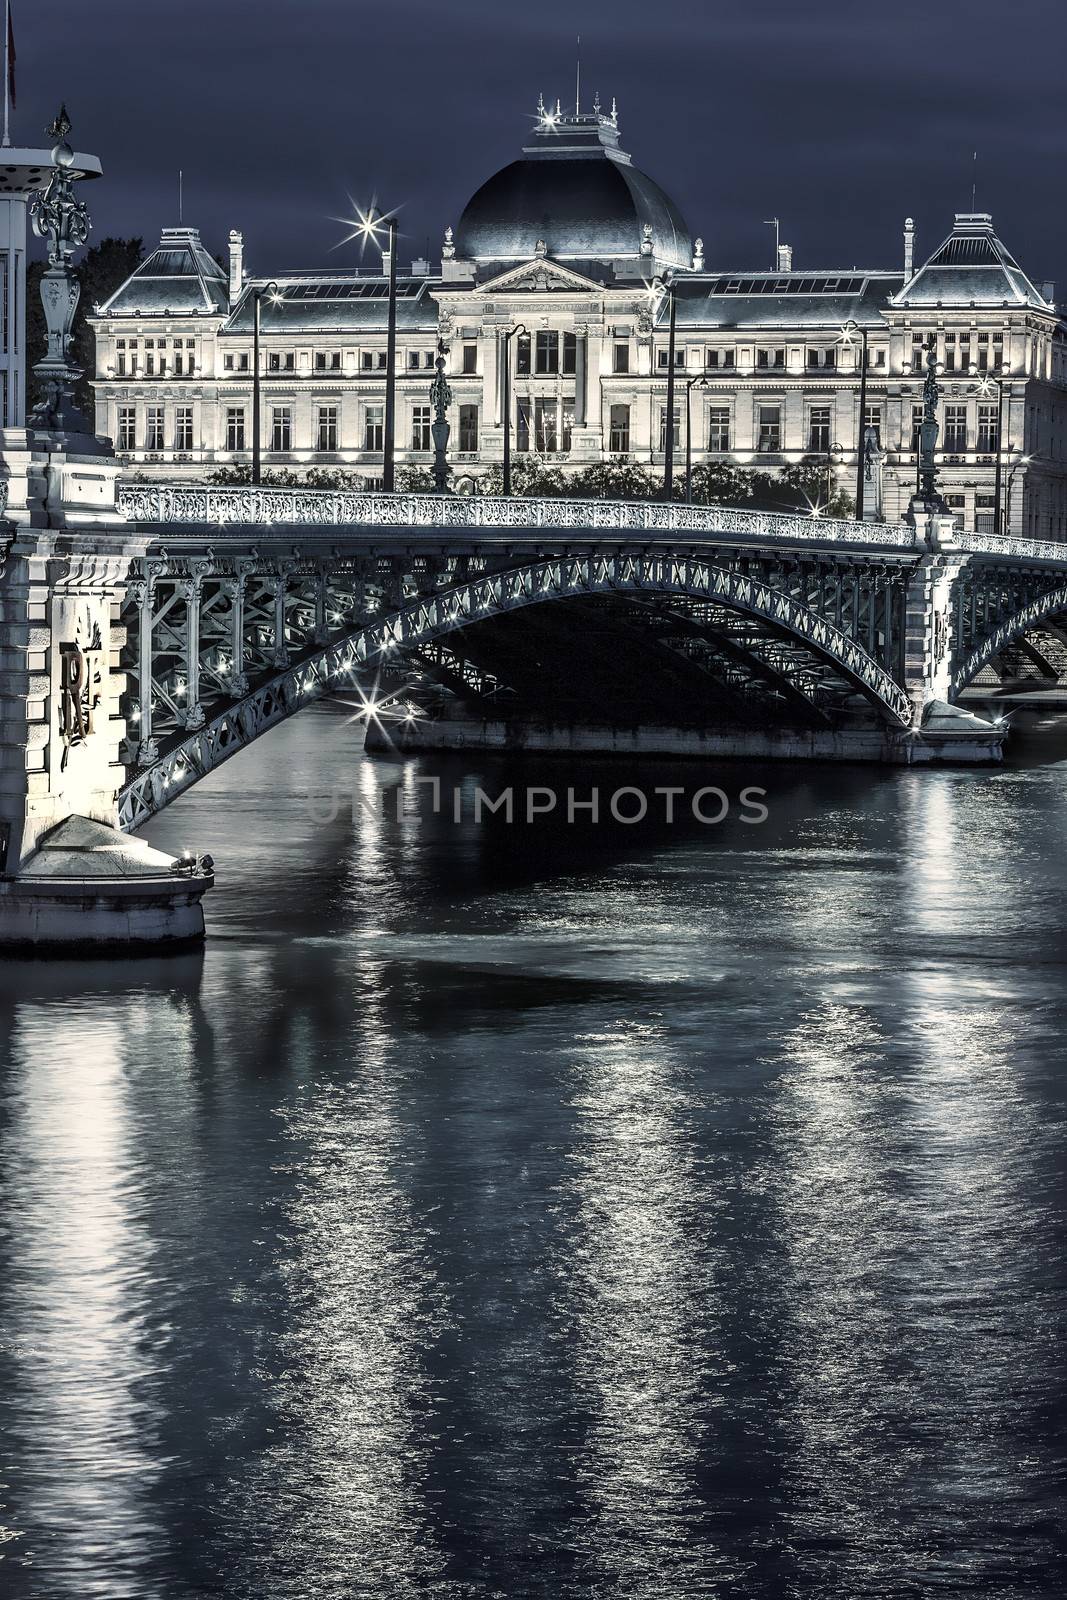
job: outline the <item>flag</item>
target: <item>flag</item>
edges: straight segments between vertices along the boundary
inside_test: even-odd
[[[6,43],[7,61],[7,88],[11,107],[16,109],[15,72],[16,54],[13,31],[10,0],[8,0],[7,9],[7,39]]]

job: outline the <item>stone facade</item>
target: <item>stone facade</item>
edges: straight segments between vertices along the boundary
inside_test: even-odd
[[[526,327],[511,343],[511,448],[515,459],[533,451],[571,472],[612,457],[662,471],[668,373],[667,299],[649,293],[656,277],[672,276],[676,298],[675,475],[681,476],[688,433],[694,461],[776,470],[811,457],[834,464],[841,487],[854,492],[858,453],[867,443],[866,517],[900,518],[915,488],[923,345],[933,334],[942,371],[939,462],[942,489],[960,529],[993,532],[997,450],[1001,451],[1001,531],[1048,539],[1067,538],[1067,332],[1048,285],[1036,286],[1018,266],[984,214],[960,215],[938,250],[915,267],[914,229],[906,224],[901,269],[805,271],[782,245],[775,272],[711,270],[672,204],[619,148],[617,118],[594,114],[543,118],[521,160],[488,180],[446,237],[437,269],[420,260],[398,277],[397,468],[432,465],[430,386],[438,337],[449,345],[450,463],[460,489],[503,456],[502,347],[507,329]],[[374,486],[380,480],[385,391],[386,278],[379,273],[296,274],[274,280],[246,276],[241,234],[231,233],[228,272],[207,253],[195,229],[165,229],[157,251],[96,315],[98,428],[113,437],[128,476],[200,479],[221,467],[245,466],[251,457],[252,290],[276,280],[281,299],[262,301],[261,387],[264,469],[343,468]],[[538,212],[546,237],[537,237],[524,207],[547,205],[557,195],[562,222]],[[866,335],[866,417],[860,418],[860,364]]]

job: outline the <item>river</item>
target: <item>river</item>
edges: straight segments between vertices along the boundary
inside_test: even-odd
[[[1039,729],[1001,771],[746,767],[363,755],[344,708],[327,704],[284,724],[184,797],[145,830],[153,844],[209,850],[218,864],[204,953],[134,962],[8,963],[0,976],[0,1589],[6,1600],[406,1600],[407,1596],[769,1600],[993,1595],[1061,1598],[1067,1588],[1065,1108],[1067,1104],[1067,741]],[[529,787],[653,795],[643,822],[523,813]],[[718,824],[693,817],[691,792],[721,786],[730,810]],[[473,813],[475,788],[516,792],[516,817]],[[766,821],[741,815],[741,788],[765,789]],[[683,789],[670,824],[656,787]]]

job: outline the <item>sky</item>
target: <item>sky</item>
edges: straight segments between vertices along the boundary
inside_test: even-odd
[[[797,267],[897,267],[905,215],[915,216],[920,254],[932,252],[977,188],[977,209],[991,210],[1000,236],[1035,280],[1059,279],[1067,299],[1067,208],[1063,203],[1067,121],[1062,86],[1067,0],[893,0],[892,6],[838,0],[543,0],[158,0],[11,0],[17,56],[13,143],[37,146],[61,99],[69,106],[76,146],[100,156],[105,176],[88,193],[95,235],[142,235],[148,245],[178,219],[178,170],[184,171],[184,221],[199,228],[213,253],[224,251],[231,226],[244,230],[247,268],[255,274],[361,263],[357,245],[339,245],[352,201],[399,207],[402,265],[428,248],[436,262],[444,229],[483,180],[519,155],[539,93],[574,104],[576,34],[581,33],[583,99],[617,97],[623,148],[675,198],[715,271],[771,267],[774,235],[763,220],[777,215]]]

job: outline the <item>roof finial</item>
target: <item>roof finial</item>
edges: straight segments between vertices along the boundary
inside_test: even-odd
[[[595,93],[593,108],[594,112],[598,117],[601,113],[602,108],[598,89]]]
[[[540,92],[537,108],[537,115],[543,122],[547,114],[547,109],[544,101],[543,92]]]
[[[562,116],[561,101],[559,97],[557,97],[555,114],[558,120]]]
[[[611,121],[616,128],[618,127],[618,117],[617,102],[615,96],[613,96],[612,101]]]

